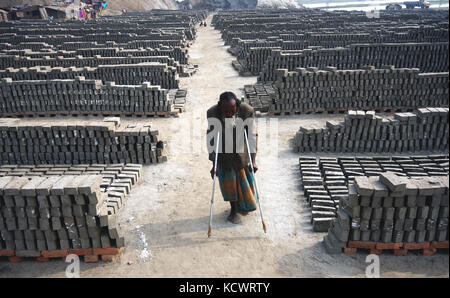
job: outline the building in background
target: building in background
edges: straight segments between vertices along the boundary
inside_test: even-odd
[[[45,8],[47,12],[47,14],[49,18],[58,19],[65,19],[67,15],[66,12],[66,8],[64,7],[50,6],[46,6]]]
[[[46,10],[43,6],[37,5],[23,5],[19,7],[14,7],[10,10],[8,18],[11,20],[31,19],[42,20],[47,20],[48,16]]]

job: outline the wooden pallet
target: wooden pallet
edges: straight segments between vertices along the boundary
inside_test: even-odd
[[[67,256],[71,254],[77,255],[83,259],[85,263],[99,262],[99,260],[106,262],[112,262],[116,260],[120,255],[124,248],[125,247],[119,248],[105,248],[83,249],[56,250],[52,251],[41,251],[40,256],[28,257],[17,256],[15,250],[0,250],[0,259],[5,258],[11,263],[17,263],[21,262],[25,260],[34,260],[38,262],[48,262],[52,259],[61,259],[65,261]]]
[[[356,253],[359,251],[368,252],[369,254],[373,254],[380,255],[387,252],[391,252],[396,256],[406,256],[409,251],[418,251],[421,255],[426,256],[434,255],[439,249],[449,249],[449,241],[437,242],[408,243],[385,243],[375,242],[353,241],[349,241],[349,242],[346,248],[344,248],[344,254],[351,255]]]

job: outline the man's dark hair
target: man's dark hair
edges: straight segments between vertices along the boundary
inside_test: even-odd
[[[220,95],[218,105],[221,105],[221,103],[226,102],[233,100],[235,100],[237,104],[238,102],[238,100],[236,95],[232,92],[225,92]]]

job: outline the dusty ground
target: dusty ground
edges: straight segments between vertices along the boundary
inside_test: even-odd
[[[242,225],[234,225],[226,221],[230,206],[224,202],[217,186],[212,237],[208,240],[207,232],[212,182],[209,173],[211,166],[204,151],[205,142],[202,136],[206,130],[205,116],[207,108],[216,102],[220,93],[228,89],[242,95],[240,88],[256,81],[256,77],[242,78],[231,67],[232,56],[227,53],[219,34],[210,26],[200,28],[198,38],[190,50],[192,64],[199,64],[199,72],[192,77],[182,79],[182,85],[189,89],[187,111],[175,119],[155,119],[151,121],[169,145],[169,162],[162,164],[144,167],[142,180],[132,191],[120,213],[120,218],[127,244],[124,253],[116,263],[81,264],[81,277],[365,277],[366,255],[358,254],[351,256],[326,254],[321,242],[325,233],[313,233],[310,222],[310,209],[305,205],[300,186],[298,171],[298,155],[292,152],[288,143],[300,124],[315,120],[320,126],[330,119],[339,119],[343,116],[313,115],[265,119],[268,123],[259,122],[260,134],[260,151],[257,160],[260,169],[257,175],[261,189],[263,213],[268,227],[267,235],[263,233],[258,211],[249,214]],[[448,253],[427,257],[409,255],[405,257],[381,256],[380,262],[381,277],[449,277],[449,260]],[[63,261],[55,260],[48,263],[39,263],[28,261],[17,264],[0,262],[0,277],[64,277],[66,265]],[[263,135],[272,136],[265,144]],[[270,150],[270,146],[278,146],[278,150]]]

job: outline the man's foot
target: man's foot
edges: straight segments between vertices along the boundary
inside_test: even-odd
[[[230,202],[231,209],[230,214],[227,218],[227,220],[235,224],[238,224],[242,222],[240,216],[237,211],[239,209],[236,201],[231,201],[233,202]]]
[[[229,217],[228,215],[227,220],[235,224],[240,224],[242,222],[239,214],[236,212],[231,211]]]
[[[239,208],[237,208],[237,203],[235,202],[230,202],[231,206],[231,208],[230,215],[228,215],[227,220],[235,224],[239,224],[243,221],[241,221],[241,216],[235,211]]]

